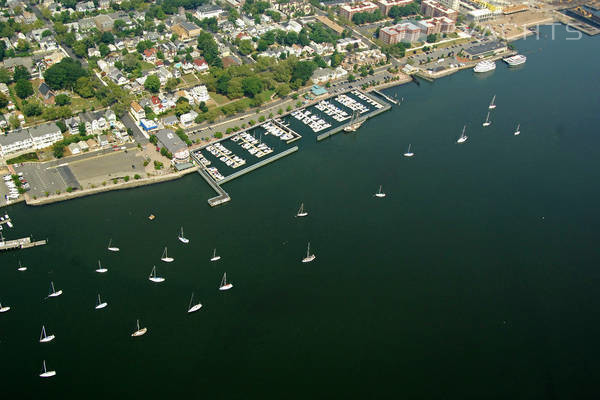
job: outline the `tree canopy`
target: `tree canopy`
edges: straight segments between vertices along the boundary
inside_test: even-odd
[[[67,88],[72,89],[75,83],[78,79],[87,75],[87,71],[81,67],[80,62],[68,57],[62,60],[58,63],[53,65],[44,72],[44,78],[47,84],[54,90]]]
[[[160,89],[160,82],[159,78],[155,75],[151,75],[146,78],[146,79],[144,83],[144,88],[153,93],[157,93]]]

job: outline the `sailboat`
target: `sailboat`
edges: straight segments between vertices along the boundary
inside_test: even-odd
[[[108,269],[101,266],[101,263],[99,259],[98,261],[98,267],[95,271],[98,273],[104,273],[108,271]]]
[[[165,278],[156,276],[156,266],[153,266],[152,272],[151,273],[148,279],[153,282],[158,283],[164,282],[165,280]]]
[[[209,260],[212,262],[219,260],[221,257],[216,255],[216,247],[213,252],[213,257]]]
[[[219,289],[221,291],[225,291],[230,289],[234,286],[230,283],[228,285],[226,277],[226,273],[224,273]]]
[[[39,341],[41,343],[46,343],[51,341],[55,339],[55,335],[47,335],[47,333],[45,329],[45,327],[43,324],[42,329]]]
[[[9,311],[11,308],[12,307],[6,306],[2,306],[1,301],[0,304],[0,313],[4,313]]]
[[[374,195],[375,197],[382,198],[386,196],[386,195],[382,190],[382,185],[380,185],[378,192]]]
[[[168,257],[167,248],[168,247],[165,247],[161,259],[164,263],[165,262],[171,263],[170,262],[174,261],[174,258],[170,257]]]
[[[463,130],[460,137],[458,138],[457,142],[458,144],[466,142],[468,138],[469,137],[465,135],[466,125],[463,128]]]
[[[405,158],[406,157],[413,157],[415,153],[411,152],[411,145],[410,143],[407,151],[408,152],[404,153]]]
[[[101,309],[105,308],[108,304],[107,302],[102,302],[101,297],[100,299],[100,294],[98,294],[97,305],[96,303],[95,309]]]
[[[357,116],[357,111],[353,111],[352,117],[350,122],[349,123],[344,129],[345,132],[354,132],[362,125],[363,121],[359,122],[357,121],[358,115]]]
[[[301,203],[300,207],[296,215],[298,217],[304,217],[308,215],[308,211],[307,213],[304,209],[304,205],[305,204]]]
[[[189,239],[185,238],[184,235],[183,231],[183,227],[181,227],[181,232],[178,238],[181,242],[185,244],[189,243]]]
[[[188,308],[188,313],[192,313],[198,311],[201,307],[202,309],[202,304],[200,303],[198,303],[194,305],[192,305],[194,294],[195,293],[192,293]]]
[[[131,336],[134,337],[138,337],[143,335],[147,332],[147,328],[140,328],[139,319],[136,321],[137,330],[132,333]]]
[[[56,371],[52,370],[49,371],[47,370],[45,360],[43,362],[43,371],[39,376],[43,378],[47,378],[52,377],[56,375]]]
[[[494,95],[490,104],[488,108],[491,110],[492,110],[496,108],[495,101],[496,95]]]
[[[112,237],[109,241],[108,248],[109,251],[116,252],[120,251],[121,250],[117,247],[112,246]]]
[[[23,272],[21,271],[26,271],[27,269],[27,267],[23,266],[22,265],[20,260],[19,259],[18,266],[17,270]]]
[[[303,264],[304,263],[307,263],[313,261],[316,257],[315,255],[310,253],[310,242],[308,242],[307,251],[306,257],[302,259]]]
[[[482,123],[483,127],[487,127],[487,126],[491,125],[491,121],[489,120],[490,112],[488,112],[486,118],[485,122],[483,124]]]
[[[515,132],[514,133],[515,136],[519,135],[521,133],[520,130],[520,124],[518,124],[518,125]]]
[[[59,296],[64,292],[61,290],[56,291],[53,283],[51,280],[51,290],[48,296],[49,297],[57,297]]]

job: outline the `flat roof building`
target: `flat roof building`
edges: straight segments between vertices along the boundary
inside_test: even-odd
[[[170,153],[173,155],[174,160],[179,161],[184,161],[189,159],[189,151],[187,146],[172,130],[166,129],[162,129],[157,132],[156,135],[160,144]]]
[[[422,0],[421,5],[421,12],[424,16],[431,17],[446,17],[456,21],[459,13],[455,10],[447,7],[434,0]]]
[[[345,4],[340,7],[339,12],[340,16],[350,21],[351,21],[353,16],[357,13],[367,12],[368,13],[372,13],[379,9],[379,7],[373,3],[369,1],[362,2],[351,4]]]
[[[380,10],[383,15],[388,15],[388,14],[392,7],[396,6],[401,7],[407,6],[413,2],[413,0],[377,0],[376,3],[378,6]]]

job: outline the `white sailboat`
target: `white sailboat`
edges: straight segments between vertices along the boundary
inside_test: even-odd
[[[107,302],[102,302],[100,295],[99,293],[98,295],[97,302],[95,308],[96,310],[105,308],[108,304]]]
[[[168,247],[165,247],[161,259],[163,262],[167,262],[169,263],[174,261],[174,258],[170,257],[168,257],[167,248]]]
[[[520,130],[520,125],[519,123],[514,133],[515,136],[519,135],[521,133]]]
[[[98,267],[95,271],[98,273],[105,273],[109,270],[107,268],[103,267],[102,266],[100,260],[98,260]]]
[[[457,141],[458,145],[459,144],[466,142],[468,138],[469,137],[465,135],[466,125],[465,125],[461,134]]]
[[[17,270],[22,272],[27,270],[27,267],[23,266],[22,265],[20,260],[19,259],[18,266]]]
[[[316,257],[315,255],[310,253],[310,242],[308,242],[307,251],[306,257],[302,259],[303,264],[304,263],[307,263],[313,261]]]
[[[181,242],[185,244],[189,243],[189,239],[185,238],[184,235],[183,231],[183,227],[181,227],[181,232],[178,238]]]
[[[49,297],[56,297],[60,296],[63,292],[64,291],[60,290],[57,291],[54,286],[53,281],[51,281],[51,290],[48,296]]]
[[[152,272],[151,273],[148,279],[153,282],[158,283],[164,282],[165,280],[165,278],[156,276],[156,266],[153,266]]]
[[[116,252],[120,251],[120,249],[118,247],[112,246],[112,237],[109,241],[108,248],[109,251]]]
[[[415,153],[411,152],[411,144],[409,144],[407,152],[405,153],[404,154],[405,157],[413,157]]]
[[[43,324],[42,329],[39,341],[41,343],[46,343],[51,341],[55,339],[55,335],[51,334],[52,335],[48,335],[45,329],[45,327]]]
[[[213,255],[211,259],[209,260],[212,262],[219,260],[221,257],[216,255],[216,247],[213,252]]]
[[[202,309],[202,304],[200,303],[198,303],[194,305],[192,305],[193,301],[194,293],[192,293],[188,308],[188,313],[192,313],[198,311],[201,307]]]
[[[230,289],[234,286],[230,283],[227,283],[226,274],[227,273],[224,273],[219,289],[221,291],[225,291]]]
[[[134,337],[138,337],[144,335],[146,332],[147,334],[147,328],[140,328],[139,319],[136,321],[137,330],[132,333],[131,336]]]
[[[56,371],[52,370],[49,371],[47,370],[45,360],[43,362],[43,371],[41,372],[39,376],[43,378],[47,378],[52,377],[56,375]]]
[[[301,203],[300,207],[296,215],[298,217],[304,217],[308,215],[308,211],[307,213],[304,209],[304,205],[305,204]]]
[[[382,190],[382,185],[380,185],[378,192],[374,195],[375,197],[382,198],[386,197],[386,195]]]
[[[488,112],[486,118],[485,122],[483,124],[482,123],[483,127],[487,127],[487,126],[491,125],[491,121],[489,120],[490,112]]]
[[[6,306],[2,306],[1,301],[0,304],[0,313],[4,313],[9,311],[11,308],[12,307]]]
[[[496,108],[495,101],[496,95],[494,95],[488,108],[491,110],[495,109]]]

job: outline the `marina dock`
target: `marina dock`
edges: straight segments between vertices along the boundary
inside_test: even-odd
[[[39,246],[47,244],[47,240],[36,241],[32,241],[30,237],[25,237],[27,238],[22,238],[14,240],[8,240],[0,241],[0,251],[7,250],[24,249]]]
[[[196,161],[199,166],[197,171],[213,189],[217,192],[217,196],[209,199],[208,200],[209,205],[212,207],[229,202],[231,199],[227,192],[224,191],[219,184],[214,181],[198,161],[194,157],[194,161]]]
[[[374,90],[371,92],[375,93],[383,98],[389,102],[397,105],[399,103],[398,100],[392,98],[386,95],[378,90]]]

